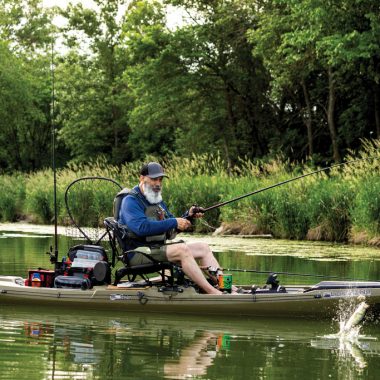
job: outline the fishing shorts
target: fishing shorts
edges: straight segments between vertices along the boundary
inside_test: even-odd
[[[154,246],[150,248],[151,252],[152,253],[145,255],[137,252],[132,255],[134,256],[129,259],[129,262],[131,266],[153,263],[152,262],[149,257],[151,257],[155,260],[161,262],[169,262],[168,258],[167,257],[167,247],[174,244],[183,243],[182,239],[181,241],[172,242],[161,246]],[[134,250],[138,251],[138,247]]]

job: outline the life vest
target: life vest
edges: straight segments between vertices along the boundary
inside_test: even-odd
[[[167,213],[163,206],[159,204],[151,205],[146,199],[143,195],[134,189],[123,188],[117,195],[114,200],[114,218],[117,222],[119,220],[121,205],[124,198],[129,195],[133,196],[136,199],[143,205],[144,209],[144,213],[148,219],[157,221],[166,219],[168,218]],[[127,228],[129,226],[123,225],[127,239],[134,240],[140,243],[146,243],[146,245],[161,245],[165,244],[167,239],[171,240],[175,238],[176,234],[177,234],[175,229],[168,231],[158,235],[147,236],[143,237],[137,235]]]

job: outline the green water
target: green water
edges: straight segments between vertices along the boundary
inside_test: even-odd
[[[328,335],[336,333],[339,329],[336,321],[287,320],[272,318],[227,318],[222,315],[217,318],[173,315],[147,315],[124,313],[103,313],[56,311],[50,309],[10,307],[0,305],[0,379],[257,379],[377,379],[380,372],[380,328],[378,323],[364,324],[361,330],[361,337],[355,342],[328,339]],[[185,236],[187,240],[203,240],[211,244],[223,268],[248,268],[260,271],[273,271],[380,280],[380,250],[339,245],[233,238],[218,238]],[[0,236],[0,273],[25,276],[27,268],[42,267],[51,268],[46,253],[53,241],[51,233],[27,234],[16,231],[1,231]],[[266,275],[257,273],[233,273],[234,282],[264,284]],[[279,278],[282,284],[321,281],[323,277],[300,276],[281,274]],[[71,241],[62,236],[59,241],[60,256],[64,255]]]

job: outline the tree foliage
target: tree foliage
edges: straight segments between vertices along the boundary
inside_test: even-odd
[[[59,130],[59,147],[62,164],[68,161],[85,162],[103,156],[109,163],[118,164],[151,156],[186,156],[208,152],[222,155],[228,169],[242,157],[257,159],[282,155],[293,160],[339,160],[348,150],[357,149],[362,138],[380,138],[380,11],[378,2],[371,0],[175,0],[157,1],[95,0],[93,8],[87,8],[82,3],[70,4],[65,9],[43,8],[40,0],[0,0],[0,143],[0,169],[5,170],[34,170],[49,165],[50,129],[53,120]],[[64,49],[55,52],[56,106],[54,120],[51,119],[52,81],[50,68],[53,40],[56,46],[64,44]],[[186,20],[171,28],[168,19],[168,6],[181,11]],[[53,24],[55,15],[66,21],[59,28]]]

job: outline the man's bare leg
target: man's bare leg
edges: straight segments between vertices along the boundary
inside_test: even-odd
[[[219,290],[215,288],[207,281],[197,263],[191,249],[186,244],[183,243],[179,244],[167,245],[167,257],[170,262],[180,262],[184,273],[188,276],[199,286],[208,294],[222,294]]]
[[[208,244],[199,242],[194,242],[196,243],[188,243],[187,245],[195,259],[200,261],[201,266],[206,267],[212,267],[218,269],[220,266],[218,262],[214,256]]]
[[[189,243],[187,244],[193,256],[196,260],[200,260],[200,262],[201,266],[206,267],[210,267],[218,269],[220,269],[220,265],[218,261],[216,259],[208,244],[200,242],[196,242],[194,243]],[[235,294],[238,289],[236,286],[232,285],[232,292]],[[223,271],[218,272],[223,274]]]

